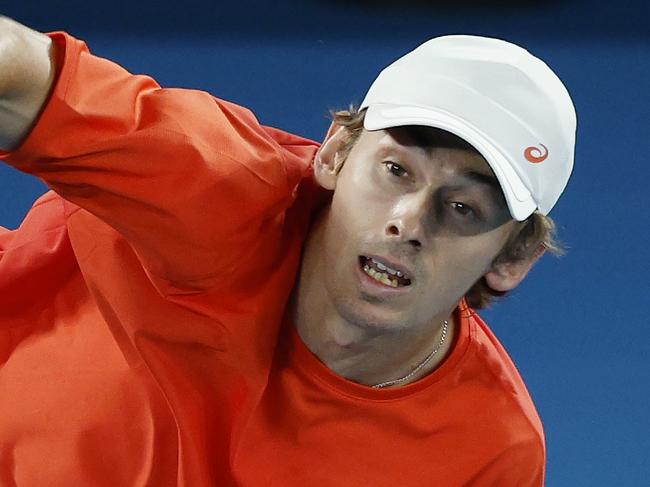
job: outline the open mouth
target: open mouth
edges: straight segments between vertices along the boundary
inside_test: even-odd
[[[365,274],[378,282],[387,286],[395,288],[408,286],[412,283],[403,271],[391,267],[377,259],[371,257],[361,256],[359,258],[361,268]]]

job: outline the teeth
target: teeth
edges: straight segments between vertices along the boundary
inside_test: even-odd
[[[386,273],[377,271],[373,268],[367,265],[365,265],[363,269],[366,274],[367,274],[376,280],[388,286],[395,287],[399,286],[396,280],[390,279]]]
[[[396,276],[401,277],[404,275],[401,272],[391,268],[380,262],[376,260],[372,258],[370,259],[380,270],[385,271],[392,275],[398,275]]]

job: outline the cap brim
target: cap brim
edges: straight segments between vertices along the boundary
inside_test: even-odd
[[[525,186],[507,158],[494,142],[489,140],[486,136],[463,120],[456,117],[449,113],[415,106],[402,106],[386,104],[374,104],[367,107],[364,122],[364,128],[371,131],[410,125],[428,126],[445,130],[456,135],[471,144],[485,159],[492,169],[501,187],[510,212],[514,219],[523,221],[534,212],[537,206],[530,192]]]

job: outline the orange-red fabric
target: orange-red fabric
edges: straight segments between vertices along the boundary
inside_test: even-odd
[[[64,54],[62,68],[50,100],[28,139],[15,152],[1,155],[8,164],[44,179],[53,189],[37,201],[18,230],[0,230],[0,485],[39,486],[398,486],[541,486],[544,478],[545,448],[541,422],[518,372],[499,342],[475,313],[461,303],[457,311],[459,331],[453,350],[442,366],[422,380],[401,388],[376,390],[339,378],[310,353],[283,314],[300,261],[300,249],[311,218],[322,197],[313,186],[310,166],[317,144],[259,124],[249,111],[198,91],[162,89],[150,78],[131,75],[116,65],[89,54],[84,44],[60,32],[51,36]]]

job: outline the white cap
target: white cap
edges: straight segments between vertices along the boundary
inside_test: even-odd
[[[480,152],[490,165],[500,184],[512,216],[517,220],[524,220],[536,210],[544,214],[549,212],[566,186],[573,167],[576,125],[576,114],[570,95],[561,81],[545,63],[520,47],[502,40],[481,37],[457,35],[440,37],[430,40],[384,69],[371,86],[360,108],[367,108],[364,125],[368,131],[408,125],[419,125],[440,128],[459,136]]]

